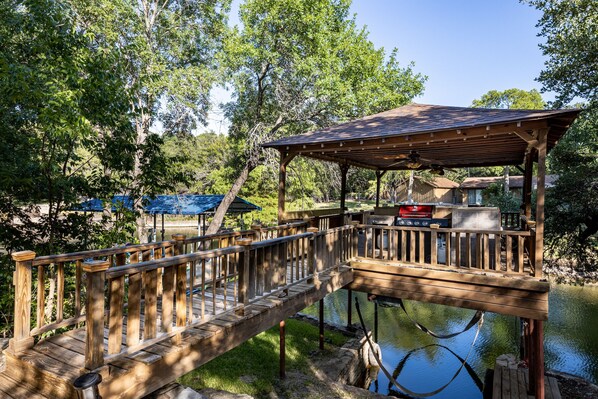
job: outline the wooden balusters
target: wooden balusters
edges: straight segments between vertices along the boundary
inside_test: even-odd
[[[175,287],[175,281],[176,269],[173,267],[168,267],[164,269],[162,280],[163,289],[162,298],[162,330],[169,333],[172,329],[173,321],[174,293]]]
[[[146,340],[154,338],[157,336],[157,288],[158,282],[157,269],[149,270],[143,273],[144,299],[145,299],[144,306],[144,335],[143,339]]]
[[[129,274],[128,281],[129,286],[128,293],[127,316],[127,346],[133,346],[139,343],[140,338],[141,298],[143,278],[143,272],[138,272]]]
[[[432,227],[431,225],[430,230],[431,228],[430,236],[431,234],[430,249],[430,261],[431,265],[437,265],[438,255],[437,251],[438,249],[437,241],[438,239],[438,232],[437,234],[438,227]]]
[[[239,277],[238,282],[239,286],[238,291],[238,303],[244,306],[247,306],[249,302],[249,294],[248,290],[249,280],[250,258],[250,248],[252,240],[248,238],[243,239],[237,239],[236,244],[244,247],[244,251],[239,253]]]
[[[125,287],[125,275],[110,280],[109,288],[110,292],[109,325],[108,354],[120,353],[122,343],[123,321],[123,310]]]

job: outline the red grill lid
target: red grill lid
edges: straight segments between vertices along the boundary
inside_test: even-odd
[[[431,205],[415,205],[412,204],[408,205],[400,205],[399,210],[399,218],[431,218],[432,214],[433,206]]]

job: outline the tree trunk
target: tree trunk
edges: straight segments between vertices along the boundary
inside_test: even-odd
[[[141,168],[142,152],[140,148],[146,140],[150,125],[150,118],[148,114],[143,113],[138,121],[136,121],[136,129],[137,137],[136,141],[137,147],[135,154],[134,165],[134,183],[137,187],[136,198],[133,198],[133,210],[136,214],[136,230],[135,235],[140,243],[147,243],[147,235],[145,234],[146,226],[145,216],[143,206],[144,187],[142,187],[139,181],[142,172]]]
[[[247,163],[233,184],[230,190],[225,196],[217,209],[211,222],[206,232],[207,235],[216,233],[222,224],[224,217],[229,207],[236,197],[241,188],[248,178],[249,174],[255,167]]]
[[[504,194],[507,195],[508,195],[510,188],[509,189],[510,184],[509,173],[509,166],[505,166],[504,169],[503,173],[504,177]]]
[[[414,176],[414,172],[415,171],[411,170],[409,175],[409,179],[407,193],[407,201],[408,203],[412,203],[413,201],[413,194]]]

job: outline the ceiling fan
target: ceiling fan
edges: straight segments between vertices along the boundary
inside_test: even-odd
[[[411,150],[409,154],[401,154],[397,157],[394,158],[394,162],[388,166],[391,167],[399,165],[403,165],[410,169],[414,170],[422,168],[423,165],[429,168],[431,173],[439,175],[444,175],[445,170],[452,170],[452,169],[445,167],[438,161],[421,157],[421,155],[415,150]]]

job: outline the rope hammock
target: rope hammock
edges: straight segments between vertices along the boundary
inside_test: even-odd
[[[464,368],[468,373],[479,390],[482,392],[484,383],[480,379],[474,369],[462,358],[456,353],[448,347],[444,345],[438,344],[430,344],[422,347],[416,348],[408,352],[401,360],[398,364],[393,373],[393,378],[398,380],[398,377],[402,371],[409,357],[414,353],[418,351],[427,349],[427,348],[436,346],[437,347],[444,349],[450,353],[460,362],[464,364]],[[392,385],[389,381],[389,390]]]
[[[369,346],[374,357],[379,366],[390,382],[397,387],[401,391],[416,398],[426,398],[435,395],[443,390],[452,383],[462,370],[470,356],[483,324],[483,313],[482,311],[477,323],[478,327],[475,335],[466,357],[462,362],[460,366],[450,380],[445,384],[439,388],[433,391],[425,393],[418,393],[410,390],[399,383],[387,370],[382,363],[378,354],[374,349],[373,345],[370,339],[360,310],[359,299],[355,296],[355,302],[356,308],[362,329],[364,333]],[[421,330],[429,334],[429,330]],[[451,336],[457,335],[467,330],[465,330]]]

